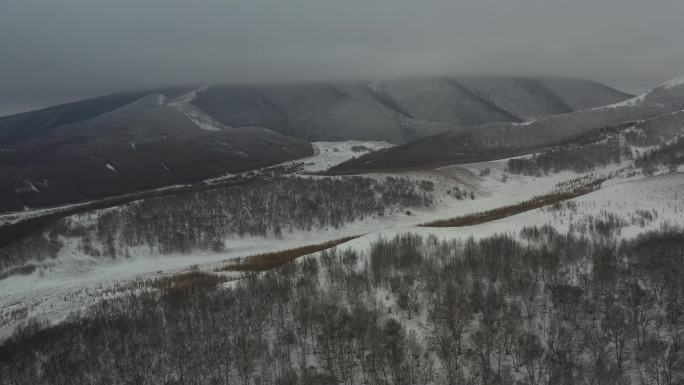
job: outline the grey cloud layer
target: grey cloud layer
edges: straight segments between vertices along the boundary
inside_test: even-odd
[[[102,89],[126,88],[174,83],[255,82],[390,77],[417,74],[505,74],[582,76],[626,87],[647,87],[684,71],[684,2],[680,0],[424,0],[229,0],[225,1],[133,0],[4,0],[0,6],[0,87],[6,90],[48,86],[92,89],[100,84]],[[0,91],[0,104],[8,101],[7,92]]]

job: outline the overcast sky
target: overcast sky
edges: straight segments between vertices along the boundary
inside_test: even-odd
[[[0,115],[108,92],[170,84],[238,83],[387,78],[420,74],[566,76],[590,78],[635,93],[684,72],[684,0],[195,0],[0,0]]]

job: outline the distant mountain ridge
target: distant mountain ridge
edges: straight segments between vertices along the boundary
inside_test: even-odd
[[[684,110],[684,80],[677,78],[663,84],[643,94],[619,103],[556,115],[549,115],[525,122],[494,123],[464,128],[458,131],[442,133],[389,149],[368,154],[332,168],[330,172],[336,174],[348,174],[369,172],[381,170],[411,168],[485,161],[526,154],[541,150],[547,147],[572,143],[594,134],[598,131],[618,131],[633,127],[650,127],[649,121],[672,121],[674,117],[666,119],[667,115]],[[679,132],[684,134],[684,127],[680,127]],[[658,131],[663,128],[655,125]]]
[[[314,141],[363,140],[377,140],[400,144],[441,132],[456,130],[460,127],[499,122],[519,122],[535,117],[567,112],[609,104],[627,99],[632,96],[594,82],[574,79],[474,78],[443,78],[421,78],[379,82],[326,83],[282,86],[239,87],[235,86],[220,86],[210,87],[199,95],[193,103],[209,115],[230,126],[263,126],[278,132]]]
[[[309,142],[280,134],[260,127],[237,127],[212,126],[212,120],[191,107],[188,102],[154,92],[119,108],[81,122],[50,127],[11,138],[0,146],[0,210],[9,211],[79,202],[173,185],[191,183],[229,173],[236,173],[312,155],[313,149]]]
[[[7,142],[20,140],[28,136],[33,135],[53,127],[81,122],[94,118],[100,115],[117,109],[153,93],[161,93],[169,97],[176,97],[188,91],[188,87],[136,91],[114,94],[63,104],[34,111],[25,112],[4,117],[0,117],[0,145]]]
[[[420,78],[378,82],[319,83],[271,86],[211,86],[200,89],[192,103],[209,115],[228,126],[260,126],[288,135],[296,136],[309,140],[383,140],[399,144],[462,126],[471,126],[499,122],[518,122],[546,115],[570,112],[620,102],[633,96],[592,81],[579,79],[541,79],[494,77],[442,78]],[[192,87],[177,87],[109,95],[0,118],[0,144],[38,134],[49,128],[81,122],[132,103],[150,94],[162,94],[171,99],[192,91]]]
[[[239,86],[177,87],[110,95],[0,118],[0,211],[11,211],[77,202],[176,184],[188,183],[229,173],[236,173],[308,156],[313,152],[310,141],[372,140],[401,144],[438,134],[462,132],[462,127],[500,122],[522,122],[531,118],[624,101],[629,95],[591,81],[566,79],[480,78],[441,78],[406,79],[393,81],[302,84],[270,86]]]

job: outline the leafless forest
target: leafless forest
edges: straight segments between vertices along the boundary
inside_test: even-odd
[[[225,282],[225,277],[197,271],[141,285],[136,295],[115,296],[62,324],[46,328],[34,323],[18,331],[0,350],[0,383],[10,384],[326,384],[624,384],[629,377],[643,384],[672,385],[681,383],[683,371],[681,318],[683,313],[684,235],[680,229],[664,228],[624,242],[591,230],[583,235],[562,234],[547,226],[523,228],[519,240],[501,235],[475,240],[445,242],[408,234],[375,242],[367,255],[339,247],[259,275],[246,272],[239,281]]]

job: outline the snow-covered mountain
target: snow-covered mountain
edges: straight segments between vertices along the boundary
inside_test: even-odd
[[[481,383],[659,383],[661,378],[684,379],[684,356],[679,348],[683,305],[684,233],[684,78],[671,81],[637,97],[596,107],[580,86],[562,98],[551,82],[513,81],[462,82],[412,79],[388,84],[247,88],[207,87],[175,93],[155,91],[86,119],[51,126],[44,113],[33,130],[20,125],[5,138],[1,172],[33,173],[51,178],[24,177],[14,192],[21,202],[75,192],[98,196],[182,181],[203,180],[195,185],[145,191],[165,194],[101,199],[90,203],[0,215],[0,383],[70,384],[117,380],[134,383],[406,384]],[[426,133],[424,121],[450,130],[400,146],[381,141],[308,142],[318,136],[390,135],[399,139]],[[323,176],[319,172],[337,164],[336,171],[355,172],[348,165],[363,165],[368,175]],[[451,129],[453,122],[505,119],[510,121]],[[240,174],[210,177],[219,172],[254,169]],[[248,183],[225,184],[225,180],[243,179]],[[399,121],[406,131],[394,130]]]
[[[191,183],[229,173],[235,173],[296,159],[312,154],[313,150],[309,142],[280,134],[262,127],[226,127],[217,123],[187,102],[172,99],[164,94],[153,93],[118,108],[84,121],[36,130],[8,138],[0,146],[0,211],[11,211],[86,201],[172,185]]]
[[[628,95],[599,84],[582,80],[558,79],[478,78],[454,79],[433,78],[375,82],[362,82],[269,86],[241,86],[181,87],[112,95],[21,114],[0,119],[0,212],[78,202],[200,180],[253,169],[307,156],[313,152],[309,140],[353,140],[382,141],[398,144],[445,132],[458,132],[461,126],[497,122],[520,122],[530,117],[572,111],[581,107],[609,104],[628,99]]]
[[[637,125],[644,127],[661,127],[647,124],[650,119],[668,120],[677,117],[667,117],[684,109],[684,86],[680,77],[663,84],[643,94],[628,100],[600,107],[556,115],[550,115],[520,123],[495,123],[464,128],[458,131],[442,133],[384,151],[371,153],[335,168],[333,173],[353,173],[395,168],[422,167],[431,165],[463,163],[496,159],[517,155],[533,153],[548,147],[569,144],[584,140],[598,133],[625,130]]]
[[[627,99],[628,95],[600,84],[577,79],[466,78],[443,78],[419,78],[377,82],[331,83],[262,87],[210,87],[199,95],[194,104],[223,123],[232,126],[264,126],[284,134],[315,141],[372,140],[401,144],[440,132],[456,130],[460,127],[499,122],[520,122],[532,117],[566,112],[609,104]]]

